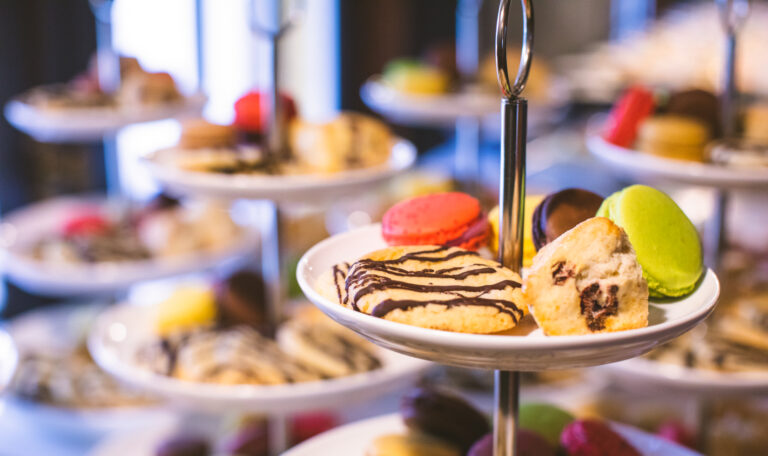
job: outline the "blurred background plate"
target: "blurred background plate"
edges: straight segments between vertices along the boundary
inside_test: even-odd
[[[285,456],[310,456],[323,455],[356,456],[366,454],[366,450],[374,439],[381,435],[404,432],[406,429],[399,414],[391,414],[354,423],[327,432],[305,442],[284,453]],[[612,424],[613,429],[620,434],[644,456],[695,456],[699,454],[662,439],[626,425]],[[99,456],[108,456],[104,453]]]
[[[34,258],[29,251],[32,245],[46,235],[54,233],[73,215],[95,207],[106,208],[110,200],[101,196],[66,196],[51,199],[13,211],[3,218],[0,227],[0,246],[4,248],[2,263],[3,272],[20,287],[38,294],[65,295],[81,295],[105,293],[123,290],[135,283],[210,269],[219,266],[224,262],[235,262],[254,253],[258,247],[258,235],[251,225],[242,226],[242,237],[217,251],[192,253],[158,259],[137,260],[114,262],[53,264]]]
[[[10,124],[41,142],[84,142],[101,140],[104,136],[114,134],[120,129],[131,124],[149,122],[163,119],[195,117],[200,115],[207,100],[204,94],[194,94],[177,103],[121,110],[112,108],[87,108],[50,110],[40,109],[24,101],[23,97],[14,98],[5,105],[5,116]]]

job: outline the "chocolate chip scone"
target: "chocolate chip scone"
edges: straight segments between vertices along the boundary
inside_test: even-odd
[[[546,335],[577,335],[633,329],[648,326],[648,288],[634,251],[624,231],[607,218],[595,217],[581,223],[540,250],[525,281],[523,292],[531,313]]]
[[[515,326],[526,312],[521,293],[521,280],[518,274],[501,266],[497,262],[480,257],[477,253],[454,247],[440,246],[398,246],[384,249],[369,254],[351,265],[345,278],[343,291],[339,285],[337,296],[343,304],[355,310],[392,321],[427,328],[470,333],[491,333],[506,330]]]

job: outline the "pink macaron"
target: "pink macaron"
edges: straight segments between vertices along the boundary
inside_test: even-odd
[[[454,246],[472,250],[476,250],[485,244],[489,229],[486,217],[484,217],[478,200],[466,194],[457,192],[448,192],[416,197],[401,202],[390,208],[385,214],[382,221],[382,234],[388,245],[443,245]]]

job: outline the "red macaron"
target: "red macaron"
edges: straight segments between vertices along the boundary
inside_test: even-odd
[[[412,198],[401,202],[390,208],[384,215],[382,222],[382,234],[388,245],[443,245],[454,246],[472,250],[476,250],[485,244],[489,228],[486,217],[484,217],[478,200],[464,193],[451,192],[434,194]]]

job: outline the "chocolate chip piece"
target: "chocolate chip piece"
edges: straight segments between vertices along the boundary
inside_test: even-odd
[[[555,264],[552,271],[552,276],[554,284],[559,286],[564,284],[568,279],[574,276],[574,272],[573,268],[566,266],[565,262],[562,261]]]
[[[581,314],[586,316],[587,322],[587,326],[592,331],[598,331],[605,328],[605,319],[609,316],[616,315],[618,308],[618,300],[617,296],[618,290],[618,285],[612,285],[608,291],[608,296],[603,299],[603,294],[599,283],[595,282],[582,290],[580,297],[580,304]]]

